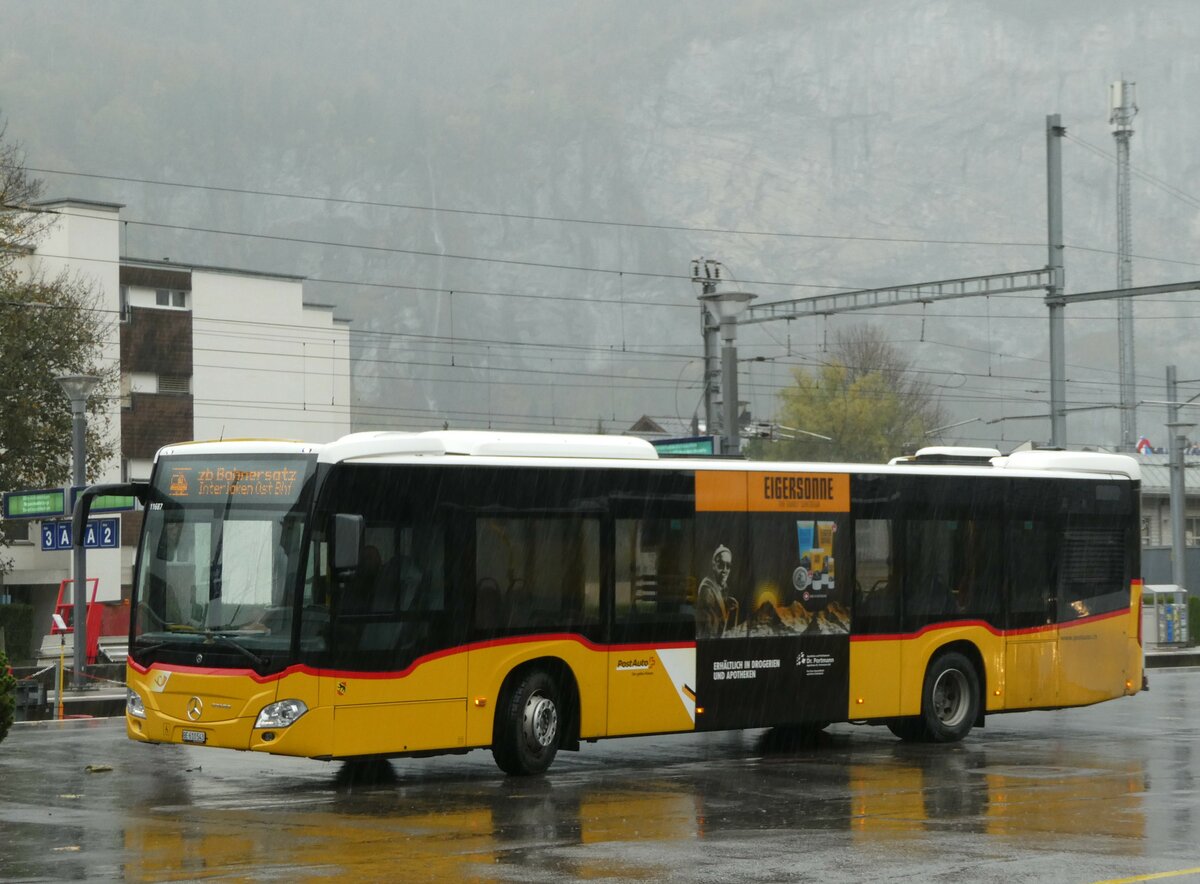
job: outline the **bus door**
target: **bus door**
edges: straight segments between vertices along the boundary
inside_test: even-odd
[[[608,655],[608,735],[686,731],[696,727],[696,608],[699,585],[694,530],[695,520],[690,504],[681,506],[666,495],[633,503],[613,501],[612,542],[605,545],[613,550],[613,584],[612,641]]]
[[[356,464],[343,466],[329,484],[332,490],[329,506],[333,512],[359,514],[364,519],[359,566],[353,576],[330,587],[320,702],[333,708],[333,756],[398,753],[464,747],[466,740],[467,654],[454,652],[465,642],[465,595],[455,569],[460,557],[448,509],[441,504],[440,478],[435,471]],[[329,559],[318,534],[310,558],[317,563]]]
[[[896,521],[885,514],[868,511],[865,516],[857,515],[854,520],[853,625],[854,639],[851,646],[850,690],[854,705],[849,714],[856,718],[881,718],[898,715],[900,710],[903,634],[901,615],[902,586]]]
[[[1007,521],[1005,543],[1005,593],[1007,601],[1005,667],[1005,709],[1053,707],[1058,704],[1058,653],[1057,601],[1054,595],[1051,552],[1052,526],[1048,519],[1025,518],[1018,512]]]

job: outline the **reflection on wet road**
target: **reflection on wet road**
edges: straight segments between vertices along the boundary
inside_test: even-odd
[[[570,881],[989,880],[1097,881],[1195,868],[1200,849],[1193,750],[1200,727],[1200,671],[1156,672],[1151,693],[1089,709],[995,717],[961,745],[942,747],[901,745],[885,729],[839,726],[812,744],[775,731],[641,738],[600,743],[562,756],[547,777],[510,780],[497,772],[488,753],[359,767],[182,747],[150,747],[128,743],[119,721],[18,726],[0,747],[0,878],[7,880],[119,879],[149,881],[201,879]],[[112,765],[111,772],[87,773],[88,764]]]

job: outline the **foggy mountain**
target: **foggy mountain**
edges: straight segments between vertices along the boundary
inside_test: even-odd
[[[1108,84],[1122,76],[1139,84],[1133,148],[1134,285],[1197,278],[1197,160],[1200,9],[1188,2],[955,2],[531,3],[34,3],[0,0],[0,110],[50,197],[72,196],[123,203],[125,255],[305,275],[308,295],[353,320],[356,426],[622,430],[643,414],[686,422],[700,403],[701,345],[692,258],[717,258],[737,284],[769,300],[1045,266],[1045,116],[1060,112],[1069,134],[1064,151],[1067,292],[1115,286],[1115,151],[1108,123]],[[936,384],[953,419],[1013,417],[1047,412],[1047,316],[1039,293],[747,327],[737,341],[746,363],[740,382],[756,419],[769,420],[792,367],[817,365],[840,327],[872,321]],[[1136,305],[1138,397],[1161,400],[1165,364],[1176,362],[1183,378],[1200,377],[1190,342],[1197,328],[1190,294],[1145,298]],[[1116,324],[1113,304],[1067,308],[1069,406],[1116,402]],[[1048,419],[966,425],[944,440],[1000,446],[1049,437]],[[1114,444],[1118,415],[1111,409],[1070,416],[1071,443]],[[1138,429],[1161,443],[1163,411],[1145,408]]]

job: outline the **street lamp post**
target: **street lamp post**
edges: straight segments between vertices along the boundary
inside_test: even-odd
[[[55,377],[70,402],[72,415],[72,484],[77,487],[84,486],[86,479],[86,410],[89,397],[101,379],[92,375],[64,375]],[[86,551],[83,544],[83,538],[73,538],[73,664],[72,687],[78,689],[84,687],[87,633],[86,624]]]
[[[740,438],[738,422],[737,356],[735,347],[737,318],[757,295],[742,291],[721,291],[704,294],[699,297],[702,302],[713,305],[720,322],[720,333],[722,340],[722,366],[723,430],[722,454],[740,454]]]

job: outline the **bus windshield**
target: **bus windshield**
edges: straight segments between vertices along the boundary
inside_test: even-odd
[[[156,661],[196,664],[198,654],[206,665],[270,670],[287,664],[292,630],[292,590],[296,585],[305,519],[301,504],[314,461],[303,455],[257,455],[253,456],[189,456],[162,458],[156,470],[147,507],[135,586],[132,657],[143,666]]]

